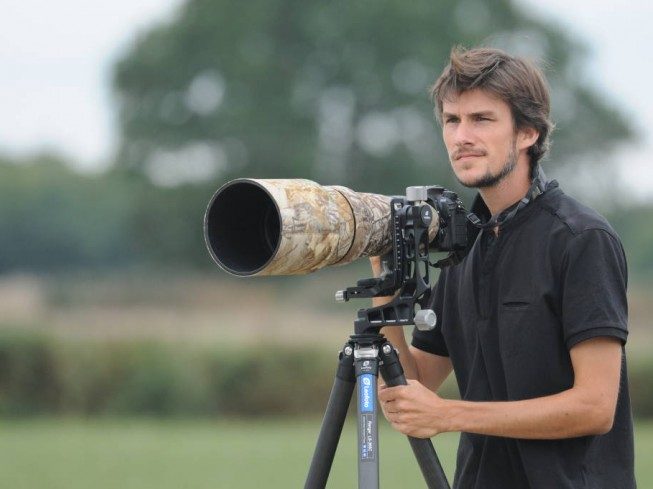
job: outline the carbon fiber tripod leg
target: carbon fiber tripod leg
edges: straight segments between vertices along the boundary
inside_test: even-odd
[[[421,439],[408,436],[408,438],[412,449],[427,485],[428,489],[450,489],[449,483],[430,439]],[[390,343],[386,342],[382,347],[380,351],[380,357],[382,361],[380,370],[386,384],[391,387],[402,385],[408,385],[402,367],[399,361],[397,353]]]
[[[338,367],[326,410],[322,423],[320,432],[305,484],[303,489],[325,489],[339,440],[356,383],[353,361],[353,345],[347,343],[340,354]]]

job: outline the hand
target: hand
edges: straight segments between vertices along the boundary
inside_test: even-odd
[[[369,258],[374,278],[378,278],[380,275],[382,270],[381,257],[379,256],[371,256]]]
[[[394,429],[406,435],[418,438],[429,438],[443,432],[449,431],[448,422],[446,417],[447,411],[447,401],[443,399],[416,380],[408,380],[408,385],[403,386],[389,387],[383,385],[379,386],[378,396],[383,413]]]

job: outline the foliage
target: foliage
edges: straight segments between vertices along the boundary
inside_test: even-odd
[[[57,342],[46,337],[4,332],[0,335],[0,414],[15,416],[46,414],[120,415],[125,414],[156,415],[160,416],[298,414],[317,409],[316,399],[327,399],[335,366],[330,357],[321,352],[275,347],[273,351],[262,347],[232,351],[222,349],[178,348],[165,343],[128,341],[109,343],[79,342]]]
[[[630,275],[640,280],[644,279],[650,282],[653,275],[653,228],[650,224],[653,220],[653,206],[649,205],[628,208],[623,206],[617,206],[613,212],[611,222],[622,239],[626,253]]]
[[[130,211],[133,201],[132,185],[127,182],[105,178],[99,179],[81,175],[72,171],[61,159],[51,155],[42,155],[18,162],[0,157],[0,256],[0,272],[18,268],[25,270],[50,270],[54,267],[79,266],[92,266],[97,264],[114,265],[122,263],[128,258],[129,250],[119,242],[128,233],[126,216]]]
[[[83,175],[74,171],[59,157],[52,155],[38,155],[26,159],[18,160],[0,157],[0,273],[15,271],[46,272],[85,269],[113,269],[137,266],[165,266],[178,269],[206,265],[209,261],[202,239],[202,214],[211,194],[209,187],[182,186],[172,189],[157,187],[145,180],[131,179],[115,172],[98,175]]]
[[[57,272],[90,269],[95,271],[161,267],[174,270],[214,268],[205,249],[202,233],[203,212],[214,188],[207,184],[188,184],[171,187],[157,186],[145,179],[134,179],[118,170],[98,175],[82,175],[72,170],[62,159],[52,155],[39,155],[27,159],[17,160],[0,157],[0,273],[15,272]],[[621,202],[610,207],[609,219],[621,237],[627,254],[631,276],[637,280],[647,280],[653,273],[653,230],[646,223],[651,222],[653,210],[646,206],[628,208]]]
[[[14,334],[5,334],[0,337],[0,413],[19,413],[23,415],[36,414],[46,412],[58,412],[60,405],[61,380],[54,353],[48,342],[41,338]]]
[[[0,335],[0,414],[15,416],[42,414],[191,416],[213,416],[236,415],[241,416],[319,414],[324,410],[337,364],[335,356],[320,349],[303,347],[263,346],[228,350],[220,347],[175,346],[160,342],[130,342],[56,341],[45,337],[5,332]],[[638,417],[653,417],[653,391],[650,387],[650,379],[653,374],[653,361],[649,357],[631,360],[629,373],[633,410]],[[446,384],[443,396],[456,397],[455,386],[452,380]]]
[[[231,0],[187,0],[172,20],[144,31],[114,68],[114,88],[119,110],[121,146],[118,162],[121,168],[165,184],[188,180],[220,182],[239,176],[314,179],[324,184],[344,184],[361,191],[396,194],[408,185],[436,183],[452,186],[453,181],[425,92],[441,70],[453,44],[471,45],[488,44],[544,61],[553,91],[553,114],[558,126],[551,164],[561,164],[589,151],[599,160],[615,142],[631,135],[622,115],[586,85],[581,75],[585,49],[556,27],[531,17],[508,0],[479,1],[423,0],[407,2],[399,0],[304,2],[297,0],[254,0],[242,3]]]
[[[551,164],[559,165],[589,151],[600,154],[631,133],[620,115],[578,78],[585,51],[556,27],[530,17],[507,0],[370,1],[321,3],[281,0],[238,2],[231,0],[187,0],[171,20],[143,32],[114,67],[113,82],[121,141],[116,164],[108,173],[92,176],[73,173],[60,156],[40,155],[16,161],[0,156],[0,272],[159,267],[188,270],[211,266],[202,238],[202,215],[212,193],[222,181],[238,176],[311,178],[325,184],[338,183],[363,191],[398,195],[408,185],[436,183],[455,188],[425,90],[441,70],[452,45],[490,44],[546,61],[553,92],[554,118],[558,124]],[[647,263],[649,236],[634,228],[625,230],[637,242],[635,264]]]

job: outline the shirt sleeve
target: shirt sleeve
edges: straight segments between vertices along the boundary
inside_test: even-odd
[[[436,314],[436,325],[434,329],[429,331],[421,331],[416,328],[413,329],[412,338],[412,346],[424,351],[441,356],[449,356],[448,350],[442,332],[442,309],[445,285],[445,278],[446,272],[442,271],[435,286],[432,289],[429,306]]]
[[[627,268],[625,255],[620,241],[606,230],[600,229],[588,229],[575,236],[568,244],[563,261],[562,321],[564,338],[567,350],[580,342],[597,336],[609,336],[618,338],[625,344],[628,333],[626,288],[627,284]]]

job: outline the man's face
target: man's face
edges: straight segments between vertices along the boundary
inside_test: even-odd
[[[464,187],[485,188],[494,186],[511,173],[517,164],[518,152],[523,148],[517,146],[521,139],[515,130],[513,119],[509,105],[504,101],[481,89],[474,89],[460,93],[443,102],[443,138],[455,176]]]

